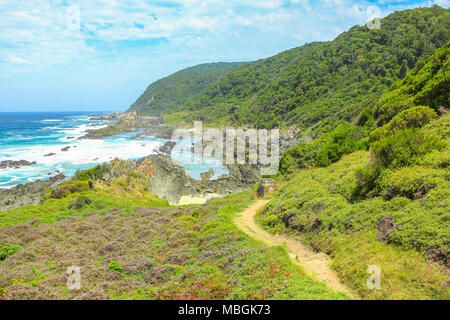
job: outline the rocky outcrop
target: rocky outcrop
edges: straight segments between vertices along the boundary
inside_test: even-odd
[[[260,183],[257,190],[257,196],[260,198],[266,198],[270,197],[278,191],[278,187],[273,179],[263,179]]]
[[[45,189],[52,186],[66,178],[64,174],[59,174],[51,178],[43,181],[38,180],[38,181],[16,186],[10,189],[0,189],[0,212],[4,211],[17,209],[29,205],[36,205],[40,203],[43,197]]]
[[[450,251],[445,249],[433,247],[428,250],[427,250],[426,254],[428,258],[432,261],[439,263],[448,268],[450,268]]]
[[[14,160],[6,160],[0,162],[0,169],[16,169],[20,168],[24,166],[29,166],[34,165],[37,163],[35,162],[30,162],[26,160],[12,161]]]

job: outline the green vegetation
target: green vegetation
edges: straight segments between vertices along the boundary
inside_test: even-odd
[[[316,136],[323,132],[331,131],[345,120],[352,122],[366,108],[371,108],[394,82],[405,77],[408,70],[413,69],[418,62],[430,56],[450,39],[450,11],[434,5],[432,8],[423,8],[396,12],[383,19],[381,23],[381,30],[370,30],[366,27],[356,26],[339,36],[331,42],[311,43],[247,65],[241,65],[237,70],[231,70],[212,84],[199,91],[179,103],[167,103],[178,107],[174,110],[163,107],[157,110],[166,114],[167,118],[186,121],[199,120],[221,124],[249,125],[269,128],[293,125],[303,130],[305,134]],[[435,68],[428,71],[413,88],[420,91],[416,100],[417,104],[435,106],[443,102],[430,100],[434,91],[441,92],[447,90],[445,83],[440,81],[442,77],[448,78],[448,73],[442,74]],[[171,81],[167,87],[160,83],[162,91],[172,96],[176,78],[168,77]],[[130,110],[153,114],[147,108],[141,107],[142,103]],[[384,103],[377,107],[377,116],[385,113]],[[437,86],[427,80],[429,76],[441,83]],[[151,95],[147,95],[143,101],[148,101]],[[409,83],[410,78],[406,78],[404,83]],[[185,88],[182,80],[179,86]]]
[[[91,180],[95,180],[96,179],[101,175],[102,168],[103,167],[99,165],[91,169],[81,171],[77,171],[75,174],[75,178],[81,181]]]
[[[345,283],[363,298],[376,299],[449,299],[449,292],[446,288],[447,275],[444,267],[427,261],[425,256],[434,249],[449,250],[448,243],[450,236],[448,225],[448,214],[449,182],[443,171],[435,172],[428,168],[419,175],[415,168],[410,168],[409,174],[416,179],[421,176],[427,177],[427,171],[435,176],[434,185],[423,198],[411,200],[400,193],[410,191],[402,189],[402,183],[410,184],[407,180],[400,181],[391,175],[395,188],[401,192],[389,200],[379,196],[352,203],[352,192],[357,183],[355,171],[369,161],[368,151],[358,151],[327,167],[299,171],[290,178],[257,219],[268,230],[275,233],[289,232],[293,237],[299,237],[315,249],[330,254],[333,259],[333,267]],[[366,270],[369,265],[378,265],[382,271],[382,284],[380,290],[368,290],[366,286],[367,275]],[[383,187],[392,188],[388,181]],[[399,172],[397,176],[404,177],[403,172]],[[385,226],[384,221],[393,221]]]
[[[117,261],[113,260],[109,262],[109,270],[118,272],[122,273],[124,269],[123,266],[120,265]]]
[[[230,72],[244,65],[243,63],[211,63],[209,64],[204,64],[182,70],[170,76],[152,83],[130,108],[130,111],[135,111],[139,114],[157,116],[163,113],[172,112],[177,110],[181,106],[207,88],[213,83],[219,79],[225,76]]]
[[[128,185],[124,185],[123,181],[119,179],[109,184],[105,184],[99,182],[95,184],[95,190],[89,190],[88,181],[80,181],[75,179],[64,182],[55,188],[50,188],[43,200],[42,204],[37,206],[33,205],[18,209],[4,212],[0,212],[0,228],[26,223],[32,221],[34,225],[45,223],[51,223],[75,216],[85,216],[90,213],[97,212],[105,214],[111,210],[118,208],[120,212],[128,213],[133,211],[133,207],[140,206],[169,207],[167,201],[161,199],[140,187],[133,188]],[[81,173],[82,177],[87,174]]]
[[[303,129],[302,134],[316,139],[287,150],[280,163],[279,190],[257,217],[258,222],[272,233],[286,233],[331,256],[334,268],[343,282],[361,297],[369,299],[449,299],[448,274],[450,251],[449,205],[450,193],[450,117],[448,113],[450,13],[448,9],[434,7],[397,12],[383,19],[381,31],[357,26],[330,42],[308,44],[250,64],[210,64],[187,69],[151,85],[130,110],[157,116],[163,113],[169,123],[198,120],[223,124],[243,124],[269,128],[291,125]],[[283,247],[269,248],[243,234],[233,223],[234,216],[252,203],[256,188],[197,206],[174,208],[150,193],[148,179],[155,167],[138,166],[135,162],[116,160],[107,165],[76,173],[74,178],[46,191],[42,204],[0,213],[0,297],[22,299],[98,298],[139,299],[347,299],[345,294],[331,291],[292,263]],[[82,290],[68,292],[60,276],[74,263],[80,265],[86,278]],[[369,290],[366,284],[370,264],[381,268],[381,290]]]
[[[446,116],[432,122],[431,127],[426,126],[420,130],[420,126],[437,117],[433,110],[425,107],[418,107],[401,112],[388,124],[376,130],[371,136],[371,161],[365,168],[357,170],[357,186],[353,192],[357,198],[380,195],[382,190],[386,191],[384,195],[389,198],[397,195],[398,187],[410,189],[408,193],[410,197],[423,197],[428,191],[430,181],[438,176],[445,179],[446,175],[439,172],[448,165],[448,160],[440,158],[432,162],[428,161],[427,165],[433,172],[419,167],[427,155],[439,152],[443,155],[448,154],[450,143],[448,132],[450,118]],[[386,182],[392,181],[393,177],[398,176],[396,170],[409,167],[415,165],[414,170],[401,170],[402,174],[410,173],[409,177],[403,177],[403,183],[409,186],[392,185]],[[433,126],[444,130],[432,130]],[[429,172],[423,176],[423,169]],[[432,177],[435,170],[436,177]]]
[[[334,162],[338,161],[343,155],[366,148],[366,142],[362,139],[366,134],[364,129],[360,127],[355,127],[347,123],[338,127],[329,133],[323,135],[319,138],[309,143],[302,143],[293,148],[288,150],[284,153],[280,162],[280,172],[284,174],[290,173],[294,170],[304,168],[315,167],[325,167]]]
[[[380,299],[449,299],[450,291],[447,285],[450,250],[450,237],[448,201],[450,197],[450,115],[445,112],[446,105],[432,106],[398,105],[398,97],[387,93],[377,105],[388,109],[375,114],[376,125],[384,124],[368,134],[368,123],[374,123],[369,112],[361,116],[363,127],[340,127],[310,143],[301,144],[287,152],[281,161],[281,172],[293,174],[280,178],[285,182],[279,192],[258,217],[258,222],[272,232],[287,232],[310,244],[314,249],[330,254],[333,259],[333,266],[346,284],[352,288],[363,298]],[[448,43],[425,64],[421,64],[406,76],[407,83],[421,83],[420,88],[431,87],[415,79],[413,75],[423,75],[425,70],[440,70],[442,61],[448,61]],[[368,291],[364,281],[367,277],[366,268],[370,265],[376,265],[382,269],[382,286],[380,290]],[[427,100],[430,104],[434,101],[445,102],[448,97],[448,91],[433,89]],[[427,77],[432,88],[442,88],[442,84],[449,80],[445,77]],[[448,63],[439,73],[448,74]],[[361,132],[359,141],[353,132]],[[437,111],[442,111],[442,115],[438,118]],[[367,146],[370,151],[363,151]]]

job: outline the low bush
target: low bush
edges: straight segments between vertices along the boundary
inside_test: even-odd
[[[113,260],[109,262],[109,270],[112,271],[113,271],[117,272],[122,273],[124,269],[123,266],[120,265],[117,261]]]

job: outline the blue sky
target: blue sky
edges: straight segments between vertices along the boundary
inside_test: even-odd
[[[448,8],[450,0],[420,1],[396,0],[392,1],[314,0],[171,0],[167,1],[159,0],[0,0],[0,111],[59,111],[76,110],[115,111],[126,110],[151,82],[186,67],[206,62],[229,61],[251,61],[270,56],[285,50],[308,42],[331,40],[354,25],[366,23],[374,5],[383,17],[394,11],[437,4]]]

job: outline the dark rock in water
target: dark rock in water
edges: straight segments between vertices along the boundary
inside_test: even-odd
[[[14,160],[6,160],[0,162],[0,169],[5,169],[12,168],[16,169],[25,166],[29,166],[34,165],[37,163],[35,162],[30,162],[26,160],[12,161]]]
[[[62,147],[61,151],[66,152],[72,147],[68,146],[63,148]]]
[[[162,153],[167,154],[171,154],[171,153],[173,149],[176,145],[176,142],[170,141],[168,141],[161,146],[160,145],[159,151]]]
[[[390,243],[390,234],[394,231],[398,229],[398,226],[393,224],[393,217],[390,215],[381,218],[377,226],[378,233],[377,234],[376,239],[381,242]]]
[[[46,157],[53,156],[57,154],[55,153],[51,153],[44,155]]]
[[[260,198],[264,198],[270,196],[272,196],[277,190],[278,192],[278,188],[275,182],[271,179],[263,179],[260,183],[257,190],[257,196]]]
[[[433,247],[428,250],[426,254],[430,260],[441,264],[448,268],[450,268],[450,251],[440,248]]]
[[[25,206],[30,205],[36,205],[40,203],[46,189],[52,186],[56,183],[65,179],[65,175],[60,174],[43,181],[37,181],[29,183],[16,186],[10,189],[0,189],[0,212],[3,211],[18,209]]]

